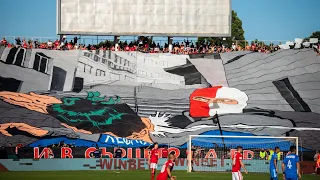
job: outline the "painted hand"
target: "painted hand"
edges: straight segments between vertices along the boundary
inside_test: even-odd
[[[34,127],[24,123],[8,123],[4,124],[0,124],[0,133],[6,136],[13,136],[6,130],[9,128],[16,128],[21,131],[24,131],[35,136],[41,137],[47,135],[47,134],[49,131],[48,130],[44,130],[40,128]]]
[[[166,128],[164,127],[169,127],[168,123],[166,121],[170,119],[169,118],[173,117],[171,115],[166,113],[160,114],[160,112],[156,112],[156,114],[154,116],[150,115],[149,118],[151,122],[154,126],[154,130],[156,130],[150,134],[152,134],[159,137],[165,137],[164,132],[167,132],[163,130]]]

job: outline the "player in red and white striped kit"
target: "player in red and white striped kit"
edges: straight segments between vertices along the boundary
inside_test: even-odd
[[[168,160],[168,162],[167,160],[163,166],[162,166],[160,174],[157,176],[157,180],[168,180],[168,177],[171,180],[175,180],[176,178],[176,176],[172,176],[171,172],[172,172],[174,166],[175,156],[174,154],[170,154]]]
[[[232,158],[232,180],[243,180],[243,177],[240,170],[241,170],[241,166],[243,168],[246,174],[248,174],[248,172],[245,167],[242,161],[242,147],[240,146],[238,146],[236,151]]]
[[[148,159],[148,164],[150,165],[151,173],[151,180],[154,180],[155,174],[157,167],[158,160],[159,158],[159,154],[158,143],[154,143],[154,147],[151,151],[151,153]]]

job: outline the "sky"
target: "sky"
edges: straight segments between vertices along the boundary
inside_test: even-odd
[[[236,11],[243,24],[243,28],[245,32],[245,39],[250,40],[256,39],[263,40],[294,40],[294,38],[302,38],[310,36],[313,31],[320,31],[320,18],[319,14],[320,0],[232,0],[232,9]],[[7,36],[34,37],[56,37],[56,0],[0,0],[0,6],[2,17],[0,20],[0,37]],[[131,37],[126,37],[130,39]]]

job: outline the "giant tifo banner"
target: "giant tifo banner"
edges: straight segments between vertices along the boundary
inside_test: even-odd
[[[211,55],[195,55],[149,54],[137,52],[117,52],[97,50],[93,51],[61,51],[0,47],[0,146],[13,147],[20,143],[25,147],[44,147],[62,144],[79,147],[101,147],[144,148],[155,142],[172,147],[187,148],[190,135],[220,135],[217,116],[220,122],[223,135],[250,136],[266,136],[299,137],[299,144],[306,149],[320,149],[318,141],[320,134],[320,58],[311,49],[291,50],[281,50],[271,54],[262,54],[243,51]],[[246,146],[253,143],[245,140],[230,141],[227,137],[223,144],[202,138],[196,146],[210,148],[241,145]],[[256,146],[250,146],[251,149],[272,148],[279,145],[284,150],[288,150],[290,144],[267,141]]]

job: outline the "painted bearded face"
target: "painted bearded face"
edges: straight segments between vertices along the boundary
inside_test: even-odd
[[[216,114],[242,113],[244,109],[247,105],[248,98],[246,94],[238,89],[225,87],[215,87],[203,89],[199,91],[195,91],[190,98],[190,108],[191,116],[196,117],[214,116]]]

